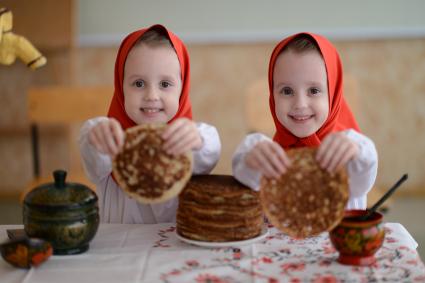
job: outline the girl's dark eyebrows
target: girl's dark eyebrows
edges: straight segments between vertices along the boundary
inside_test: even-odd
[[[290,85],[289,85],[285,82],[280,82],[276,84],[275,83],[275,87],[287,86],[290,87]]]
[[[179,78],[179,76],[167,75],[163,75],[162,74],[161,79],[172,80],[178,80]]]
[[[323,86],[322,82],[318,81],[308,81],[307,83],[308,85],[312,85]]]
[[[129,76],[128,79],[141,78],[144,76],[137,74],[133,74]]]

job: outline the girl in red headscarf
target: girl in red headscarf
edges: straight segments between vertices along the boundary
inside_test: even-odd
[[[252,188],[258,190],[261,176],[269,178],[276,178],[285,173],[291,162],[285,152],[289,148],[306,146],[319,148],[316,158],[321,167],[333,173],[342,167],[347,167],[349,176],[350,196],[347,208],[352,209],[366,209],[366,195],[371,188],[375,180],[377,172],[377,153],[373,142],[367,137],[359,132],[359,128],[343,96],[343,75],[342,66],[338,53],[332,44],[324,37],[310,33],[301,33],[289,37],[281,41],[275,48],[270,59],[269,70],[269,103],[276,129],[273,140],[259,133],[248,135],[238,147],[233,158],[233,174],[239,181]]]
[[[80,137],[80,147],[85,169],[90,180],[96,184],[99,201],[101,221],[115,223],[154,223],[175,221],[177,202],[176,198],[164,203],[151,205],[140,204],[128,197],[118,186],[111,174],[112,170],[112,157],[118,153],[124,143],[124,130],[135,125],[149,123],[157,123],[168,124],[163,134],[165,150],[170,154],[178,155],[188,151],[193,151],[193,174],[205,174],[210,172],[217,163],[221,149],[220,141],[217,130],[212,126],[192,121],[192,111],[189,96],[189,57],[183,42],[175,35],[159,24],[149,28],[136,31],[128,35],[123,41],[118,52],[115,65],[115,89],[107,117],[100,117],[88,120],[82,127]]]

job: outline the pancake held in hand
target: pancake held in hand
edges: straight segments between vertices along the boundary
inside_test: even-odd
[[[191,153],[175,156],[166,153],[162,148],[164,142],[161,136],[166,127],[162,125],[140,125],[126,130],[125,142],[121,151],[115,158],[113,162],[113,174],[119,185],[129,196],[142,203],[158,203],[163,202],[172,198],[179,194],[189,180],[192,173],[192,158]]]
[[[261,182],[260,196],[263,209],[270,222],[277,228],[289,235],[296,238],[301,238],[316,235],[322,232],[331,230],[342,220],[349,195],[347,174],[342,170],[332,175],[325,170],[321,169],[315,158],[317,149],[311,148],[300,148],[286,151],[293,164],[278,180],[263,178]]]
[[[264,221],[260,201],[258,196],[258,192],[253,191],[236,181],[232,176],[220,175],[193,176],[193,177],[179,196],[179,205],[177,215],[177,233],[186,238],[199,241],[212,242],[224,242],[244,240],[256,237],[261,233]]]

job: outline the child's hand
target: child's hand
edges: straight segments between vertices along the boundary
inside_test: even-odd
[[[179,155],[184,153],[190,150],[198,150],[203,146],[203,142],[195,123],[187,118],[179,118],[167,126],[162,136],[165,141],[163,148],[170,154],[175,155]]]
[[[110,155],[111,157],[116,155],[120,150],[123,145],[125,135],[123,130],[120,124],[116,119],[112,118],[108,118],[107,120],[101,122],[92,128],[89,133],[89,141],[99,152]]]
[[[333,173],[337,171],[343,167],[352,159],[357,157],[359,150],[358,145],[347,137],[346,135],[340,132],[332,133],[325,137],[325,138],[319,147],[316,158],[322,168],[327,170],[328,172]]]
[[[265,177],[270,178],[279,178],[280,175],[286,173],[287,169],[291,164],[291,162],[289,158],[279,144],[275,142],[271,141],[263,141],[257,143],[251,151],[246,155],[245,160],[246,164],[252,169],[256,170],[262,173]]]

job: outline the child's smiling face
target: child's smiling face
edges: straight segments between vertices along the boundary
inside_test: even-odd
[[[301,138],[309,136],[317,132],[327,119],[329,112],[329,105],[326,67],[323,59],[317,51],[310,51],[301,53],[287,50],[278,56],[274,67],[273,78],[273,94],[275,105],[275,110],[277,117],[281,124],[297,137]]]
[[[179,100],[182,89],[182,84],[179,60],[176,53],[172,47],[166,46],[150,46],[142,43],[142,44],[134,46],[127,56],[124,71],[123,88],[126,114],[137,124],[158,123],[166,123],[173,118],[177,112],[179,105]]]

